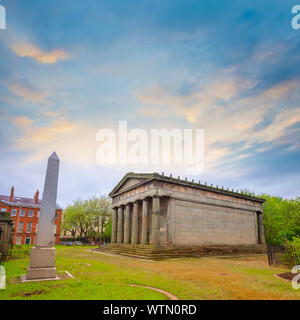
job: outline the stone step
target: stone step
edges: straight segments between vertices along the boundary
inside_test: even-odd
[[[195,257],[214,256],[225,257],[234,256],[232,257],[266,253],[265,246],[258,245],[246,246],[166,246],[155,246],[157,247],[150,246],[123,244],[109,244],[95,249],[93,250],[116,254],[131,257],[146,259],[156,260],[160,260],[172,258],[189,257]]]
[[[195,250],[170,250],[172,251],[164,250],[160,250],[162,251],[156,250],[155,251],[149,250],[150,251],[144,250],[134,249],[110,248],[106,248],[104,249],[97,249],[100,250],[104,251],[125,252],[136,252],[146,254],[165,254],[163,253],[172,254],[184,254],[182,253],[191,254],[195,254],[199,253],[203,254],[208,253],[214,253],[218,254],[221,253],[221,254],[225,252],[225,253],[229,254],[230,253],[264,253],[264,251],[258,250],[247,251],[239,250],[215,250],[211,249]]]

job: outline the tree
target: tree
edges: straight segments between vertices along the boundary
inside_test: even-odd
[[[63,213],[62,230],[64,233],[65,234],[68,232],[70,232],[74,240],[76,235],[79,231],[79,226],[76,220],[76,212],[73,206],[68,206],[64,212]]]
[[[267,243],[274,244],[283,244],[287,241],[291,241],[295,237],[300,237],[300,203],[299,198],[289,200],[278,197],[268,195],[264,194],[263,197],[266,201],[263,205],[264,209],[263,214],[263,219],[265,228],[266,238]]]
[[[89,215],[90,228],[92,232],[93,236],[99,236],[100,240],[100,242],[103,242],[103,239],[104,231],[109,220],[112,214],[111,205],[111,201],[104,196],[98,197],[93,196],[89,199],[86,201],[87,213],[88,217]]]
[[[79,238],[83,238],[87,239],[89,237],[99,237],[101,242],[103,241],[104,232],[106,229],[107,222],[108,224],[111,219],[112,212],[111,205],[111,200],[104,196],[98,197],[94,196],[86,200],[75,200],[72,206],[68,206],[63,215],[63,219],[62,228],[65,232],[70,232],[74,240],[77,234],[79,234]]]

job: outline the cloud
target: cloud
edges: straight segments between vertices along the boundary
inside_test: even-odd
[[[225,157],[231,157],[243,159],[255,154],[255,146],[265,144],[276,145],[289,143],[295,145],[293,137],[286,137],[287,129],[300,121],[300,108],[295,107],[288,109],[280,103],[286,103],[295,96],[300,81],[294,80],[286,81],[257,92],[253,91],[256,85],[255,81],[251,81],[234,76],[230,79],[224,79],[224,81],[217,77],[209,83],[199,86],[187,94],[178,93],[174,88],[160,87],[158,86],[139,92],[136,97],[143,104],[138,112],[142,115],[159,119],[164,116],[175,121],[174,116],[184,118],[188,121],[190,126],[205,129],[205,155],[206,167],[211,169],[222,162]],[[159,107],[164,109],[162,113],[155,112]],[[239,148],[232,148],[232,146],[240,142]],[[268,121],[264,123],[266,117]]]
[[[11,122],[18,128],[19,135],[16,133],[11,144],[15,150],[18,150],[29,153],[24,153],[24,163],[29,163],[38,161],[47,158],[54,150],[65,161],[75,164],[81,164],[87,166],[96,163],[96,150],[97,146],[95,136],[96,138],[96,129],[83,121],[72,121],[64,117],[56,118],[58,119],[48,118],[50,119],[47,124],[41,124],[38,120],[34,121],[27,117],[19,117],[11,120]]]
[[[157,118],[161,116],[165,116],[169,113],[165,112],[168,110],[165,110],[165,111],[159,108],[139,108],[137,111],[139,115],[145,116],[146,117]]]
[[[47,111],[43,114],[45,114],[45,116],[53,118],[64,118],[66,114],[65,110],[58,110],[56,111]]]
[[[287,80],[274,85],[264,90],[260,93],[249,98],[248,101],[255,99],[257,101],[263,102],[266,103],[275,101],[279,99],[285,98],[289,98],[287,97],[295,88],[296,90],[299,86],[299,80]]]
[[[58,62],[59,61],[65,60],[69,58],[69,54],[64,51],[60,49],[55,49],[49,52],[43,52],[42,50],[35,46],[31,44],[25,43],[20,43],[13,45],[12,51],[13,50],[15,54],[21,57],[29,57],[40,63],[45,64],[54,64]]]
[[[40,91],[35,88],[31,86],[17,83],[13,83],[7,85],[10,91],[17,96],[21,97],[24,101],[25,102],[42,103],[46,102],[46,98],[47,94],[43,91]]]
[[[15,117],[17,118],[13,119],[13,123],[19,127],[30,127],[32,125],[33,121],[27,117],[23,116],[19,116],[21,117]]]
[[[165,87],[156,86],[147,90],[141,91],[136,94],[138,101],[148,105],[153,105],[163,107],[170,110],[175,111],[176,115],[187,120],[191,123],[196,123],[198,118],[202,116],[205,109],[215,107],[220,103],[229,101],[243,90],[248,89],[255,85],[249,81],[238,78],[229,79],[225,78],[223,79],[218,78],[210,83],[198,87],[189,94],[182,94],[175,91],[175,92],[170,91],[169,88]],[[142,107],[142,112],[151,115],[155,116],[156,115],[152,112],[153,108]]]

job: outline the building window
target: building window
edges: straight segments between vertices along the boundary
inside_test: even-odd
[[[27,231],[27,233],[31,233],[32,225],[32,223],[27,223],[26,233]]]
[[[27,236],[25,239],[25,243],[26,245],[30,245],[31,243],[31,237]]]
[[[37,214],[38,218],[40,215],[40,211],[38,211]]]
[[[58,217],[58,213],[56,211],[55,216],[56,219]]]
[[[28,215],[28,217],[33,217],[34,211],[33,210],[29,210]]]
[[[16,245],[21,245],[22,243],[22,236],[17,236],[16,239]]]
[[[12,209],[11,212],[11,216],[16,216],[17,212],[17,209]]]
[[[24,224],[23,222],[19,222],[18,227],[18,232],[23,232],[23,228]]]
[[[21,209],[20,214],[21,217],[24,217],[25,215],[25,209]]]
[[[6,212],[8,210],[5,208],[1,208],[1,212]]]
[[[54,224],[53,231],[54,229],[54,234],[56,234],[57,229],[57,225]]]

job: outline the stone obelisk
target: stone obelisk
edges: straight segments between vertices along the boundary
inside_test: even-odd
[[[58,180],[59,166],[60,160],[55,152],[49,157],[48,162],[46,175],[41,205],[36,242],[30,253],[30,262],[27,271],[26,280],[49,279],[56,279],[55,255],[54,240],[54,223],[56,208],[56,204]]]

